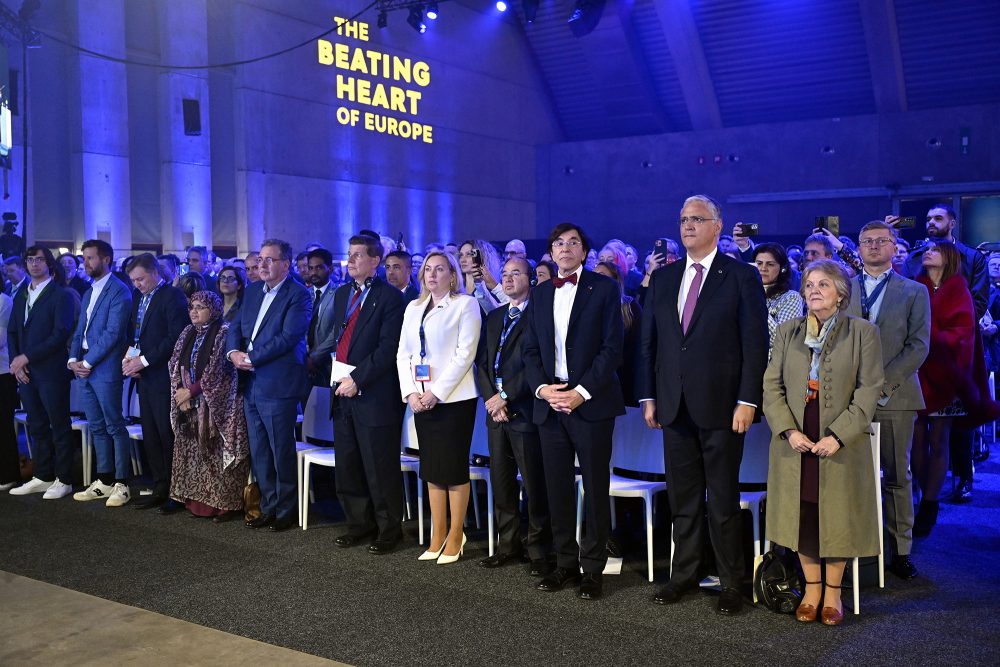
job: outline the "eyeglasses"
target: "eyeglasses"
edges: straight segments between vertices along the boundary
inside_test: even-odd
[[[515,280],[519,278],[524,275],[525,275],[523,271],[517,270],[513,270],[509,272],[504,272],[501,274],[501,278],[504,279],[510,278]]]
[[[46,263],[46,258],[43,256],[35,256],[31,257],[26,257],[25,260],[26,264],[41,264]]]
[[[867,238],[860,241],[860,245],[866,247],[874,247],[872,246],[884,247],[891,244],[895,245],[894,239],[884,238]]]
[[[576,248],[582,245],[581,241],[576,239],[564,240],[560,239],[553,242],[552,245],[553,248]]]
[[[231,275],[224,275],[219,277],[219,283],[233,283],[238,282],[238,277]]]
[[[189,311],[194,312],[201,312],[210,310],[208,307],[200,305],[192,304],[188,308]]]
[[[348,261],[352,261],[352,260],[356,262],[361,260],[368,256],[367,253],[357,252],[348,255]]]
[[[272,266],[275,262],[286,261],[280,258],[264,257],[258,257],[255,263],[259,266],[263,265]]]
[[[718,220],[715,218],[709,218],[698,216],[682,216],[679,220],[679,225],[683,226],[690,222],[696,225],[701,225],[708,221],[713,220]]]

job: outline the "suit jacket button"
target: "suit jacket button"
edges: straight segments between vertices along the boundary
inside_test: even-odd
[[[825,407],[828,408],[832,408],[832,404],[828,402],[826,404],[825,402]]]
[[[681,351],[686,351],[687,349],[687,347],[685,346],[680,347]]]

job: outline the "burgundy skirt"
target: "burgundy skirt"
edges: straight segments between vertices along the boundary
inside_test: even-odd
[[[801,453],[801,476],[800,497],[801,501],[818,504],[819,500],[819,457],[811,453]],[[820,428],[819,399],[814,399],[807,402],[804,413],[804,433],[811,441],[816,442],[820,439]]]

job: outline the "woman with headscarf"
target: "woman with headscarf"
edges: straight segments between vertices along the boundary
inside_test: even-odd
[[[172,475],[171,497],[184,503],[194,517],[213,517],[217,523],[232,518],[243,509],[243,491],[249,472],[249,454],[247,430],[235,367],[225,358],[225,343],[229,324],[223,320],[222,299],[217,293],[205,290],[194,293],[190,298],[189,311],[192,324],[185,328],[178,339],[169,366],[174,395],[171,407],[171,422],[175,435]]]

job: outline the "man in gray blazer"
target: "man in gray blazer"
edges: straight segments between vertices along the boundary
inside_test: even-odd
[[[307,337],[308,356],[307,361],[310,382],[309,391],[314,386],[331,387],[331,364],[330,353],[334,351],[333,343],[326,342],[337,323],[333,315],[333,307],[334,293],[337,287],[330,279],[333,262],[332,254],[326,248],[316,248],[307,254],[308,269],[307,276],[309,290],[313,305],[312,317]],[[303,399],[303,410],[306,403]]]
[[[873,221],[863,227],[859,235],[859,248],[865,271],[853,278],[849,313],[869,320],[879,327],[885,380],[875,417],[881,428],[881,465],[884,476],[884,516],[889,533],[892,556],[889,570],[904,580],[915,577],[917,572],[909,557],[912,544],[913,514],[912,483],[909,462],[916,411],[925,407],[917,374],[928,353],[930,336],[930,306],[927,290],[920,284],[894,272],[891,263],[896,250],[897,235],[894,228],[880,221]]]

